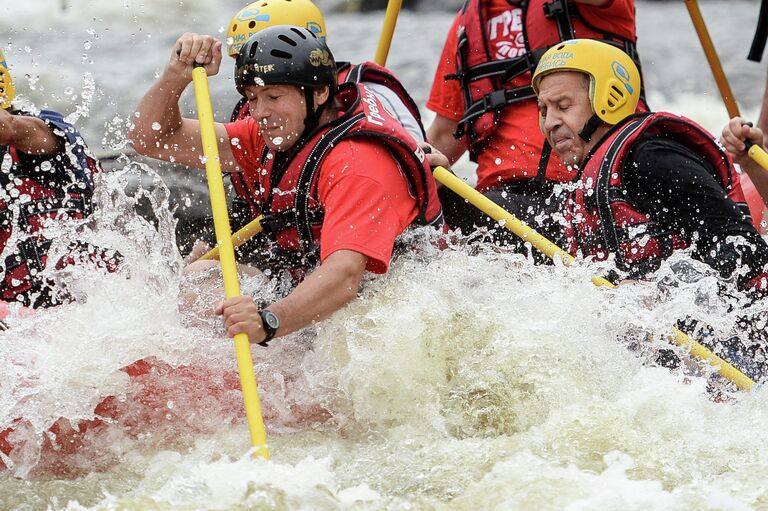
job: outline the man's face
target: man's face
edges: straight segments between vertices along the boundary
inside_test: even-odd
[[[307,112],[304,93],[300,87],[291,85],[267,85],[263,86],[251,85],[244,88],[248,100],[251,114],[258,123],[260,131],[267,145],[271,150],[280,151],[286,151],[293,147],[304,130]]]
[[[545,75],[541,80],[539,86],[538,105],[540,117],[540,129],[556,153],[565,165],[577,164],[581,162],[598,137],[593,135],[589,143],[585,142],[578,135],[593,113],[589,98],[588,86],[582,73],[567,71],[561,71]]]

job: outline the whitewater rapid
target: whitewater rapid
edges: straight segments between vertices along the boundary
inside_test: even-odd
[[[253,353],[272,461],[251,460],[232,345],[209,309],[221,296],[211,289],[179,311],[179,299],[200,283],[181,274],[183,261],[176,247],[173,193],[162,183],[170,173],[123,158],[99,179],[95,219],[77,226],[76,239],[120,250],[125,262],[115,275],[89,267],[50,274],[68,285],[77,302],[22,318],[15,313],[8,319],[11,329],[0,334],[0,431],[10,425],[18,430],[11,468],[0,474],[0,509],[324,509],[719,510],[768,509],[768,404],[765,392],[737,393],[688,360],[676,371],[655,366],[656,355],[678,318],[694,317],[711,323],[720,339],[735,335],[743,303],[716,300],[717,279],[704,267],[695,282],[683,282],[671,269],[687,260],[680,254],[662,268],[658,283],[639,283],[610,290],[594,288],[589,279],[607,266],[535,266],[525,257],[494,247],[466,247],[463,240],[419,232],[386,276],[367,279],[360,298],[329,319]],[[53,106],[76,119],[93,149],[124,150],[131,110],[165,62],[178,31],[197,30],[221,34],[238,1],[74,2],[64,14],[53,6],[0,0],[0,20],[22,100],[36,106]],[[715,133],[725,123],[725,113],[681,3],[638,2],[640,43],[652,106],[689,115]],[[765,81],[765,65],[744,64],[758,3],[722,1],[701,3],[744,113],[755,117]],[[389,61],[423,104],[451,13],[403,13]],[[373,55],[381,14],[329,16],[329,32],[341,58],[357,60]],[[235,99],[229,69],[211,83],[217,117],[224,120]],[[65,429],[94,419],[96,408],[113,414],[78,436]],[[244,292],[269,293],[260,279],[244,279]],[[150,204],[150,222],[134,214],[137,202]],[[64,438],[57,450],[44,447]]]

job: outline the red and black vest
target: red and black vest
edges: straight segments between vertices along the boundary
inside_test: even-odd
[[[23,112],[13,112],[19,115],[30,115],[44,120],[62,141],[62,150],[52,156],[35,156],[24,154],[9,146],[0,146],[0,158],[2,165],[0,172],[0,243],[0,253],[8,254],[3,261],[4,276],[0,282],[0,300],[20,302],[27,306],[35,307],[53,305],[56,301],[51,289],[41,275],[47,261],[47,252],[52,242],[43,237],[40,232],[48,220],[83,219],[92,211],[93,174],[101,169],[98,164],[87,152],[85,145],[78,131],[59,114],[55,112],[43,110],[38,114]],[[73,262],[82,256],[72,253],[57,264],[57,268]],[[84,254],[93,253],[86,247],[81,247]],[[8,247],[9,242],[15,246]]]
[[[324,212],[318,197],[318,185],[321,166],[325,158],[340,141],[358,138],[373,139],[386,146],[407,179],[411,195],[416,199],[420,211],[413,223],[419,225],[442,225],[442,212],[437,195],[436,186],[429,164],[423,151],[399,123],[388,114],[375,94],[363,84],[346,83],[341,85],[336,97],[344,110],[335,120],[319,128],[298,142],[296,146],[286,153],[270,151],[266,146],[261,156],[263,171],[252,172],[256,189],[247,198],[253,219],[261,213],[263,230],[274,243],[280,263],[296,269],[308,268],[319,262],[318,251]]]
[[[648,134],[668,138],[680,143],[704,158],[716,172],[728,196],[748,215],[748,211],[738,176],[726,151],[702,128],[688,119],[672,114],[661,112],[631,116],[613,128],[582,164],[576,189],[569,195],[566,206],[568,251],[575,256],[580,251],[583,256],[603,260],[615,253],[616,268],[636,278],[656,269],[661,260],[670,256],[673,250],[685,248],[689,245],[680,234],[664,228],[647,215],[637,210],[623,188],[622,172],[628,154],[639,137]]]
[[[589,25],[580,17],[577,8],[566,0],[523,0],[519,3],[523,13],[522,20],[524,42],[527,51],[524,55],[507,59],[496,60],[490,48],[487,30],[487,8],[482,6],[484,0],[466,0],[459,13],[456,74],[448,75],[444,78],[458,80],[461,88],[464,102],[464,112],[459,122],[455,138],[469,135],[470,157],[474,162],[483,144],[494,132],[501,112],[507,105],[526,100],[535,100],[535,94],[529,82],[524,86],[514,87],[509,84],[514,78],[527,74],[531,75],[544,52],[553,45],[568,39],[585,38],[600,40],[618,46],[631,56],[640,70],[634,38],[630,40]],[[545,179],[551,147],[545,142],[537,174],[540,181]],[[530,126],[538,126],[538,119],[531,119]],[[645,111],[644,100],[640,108]]]
[[[338,82],[340,86],[345,83],[360,84],[364,82],[380,84],[395,92],[419,124],[424,140],[426,136],[418,106],[397,77],[386,68],[372,62],[365,62],[354,65],[347,62],[340,62],[338,66]],[[253,197],[258,191],[258,186],[254,179],[243,172],[229,174],[237,196],[233,202],[232,213],[232,222],[235,227],[239,228],[255,218],[250,212],[256,209]],[[247,98],[243,97],[236,105],[231,116],[231,123],[251,116]]]

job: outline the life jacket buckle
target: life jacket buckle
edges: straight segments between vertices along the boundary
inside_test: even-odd
[[[493,111],[497,110],[506,105],[507,102],[506,97],[506,91],[502,89],[494,91],[484,96],[483,101],[484,107],[484,111]]]

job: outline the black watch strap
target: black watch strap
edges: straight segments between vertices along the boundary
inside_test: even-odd
[[[260,309],[259,312],[262,322],[262,326],[265,332],[265,337],[258,345],[266,347],[276,334],[280,326],[279,319],[273,312],[266,309]]]

